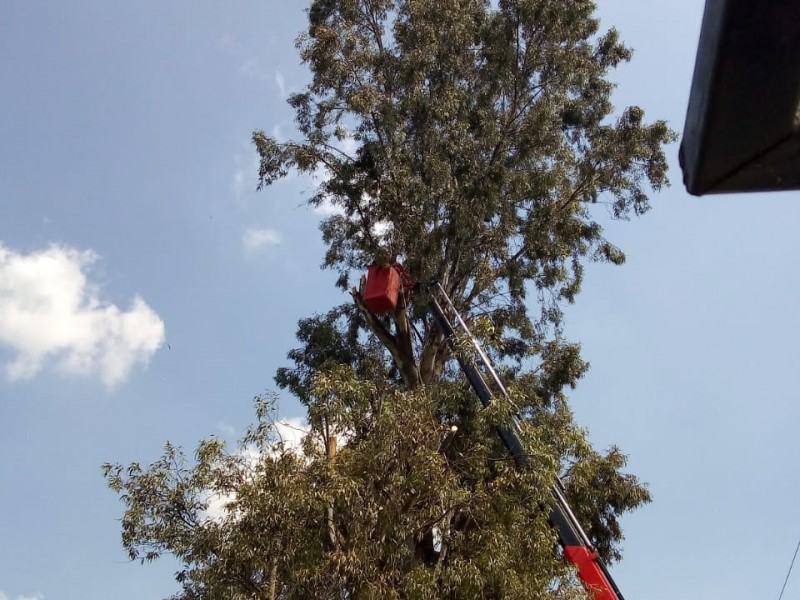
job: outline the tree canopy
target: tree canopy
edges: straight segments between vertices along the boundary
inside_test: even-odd
[[[597,452],[572,418],[566,395],[589,367],[563,332],[561,305],[576,300],[587,260],[623,264],[624,253],[606,239],[600,220],[641,215],[649,209],[649,194],[668,184],[663,146],[675,138],[664,121],[647,122],[638,106],[614,110],[609,71],[632,56],[613,29],[601,32],[593,2],[586,0],[313,0],[308,11],[308,29],[296,43],[312,79],[306,88],[288,99],[295,112],[299,140],[284,143],[258,131],[252,137],[260,156],[260,186],[267,186],[293,170],[325,176],[308,203],[335,209],[320,225],[327,250],[322,265],[339,273],[338,284],[353,300],[298,323],[299,348],[289,351],[289,365],[277,371],[276,382],[306,405],[310,430],[300,451],[280,442],[270,420],[272,400],[257,401],[258,420],[235,452],[215,440],[202,442],[192,463],[170,445],[162,460],[148,467],[105,465],[110,486],[124,499],[123,543],[132,558],[151,560],[170,552],[181,562],[179,598],[572,598],[584,594],[558,557],[547,518],[548,489],[557,474],[563,477],[571,503],[604,560],[620,559],[620,515],[650,500],[647,488],[623,470],[626,456],[617,448]],[[371,264],[389,265],[399,261],[418,281],[438,280],[497,364],[520,415],[532,469],[517,471],[493,432],[510,411],[503,401],[481,410],[452,358],[464,349],[449,346],[426,312],[426,293],[402,294],[394,312],[376,316],[366,306],[357,277]],[[227,505],[214,517],[208,506]]]

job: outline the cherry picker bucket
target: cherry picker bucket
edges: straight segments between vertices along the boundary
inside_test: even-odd
[[[372,312],[378,314],[393,311],[397,305],[400,292],[403,286],[401,274],[395,265],[382,267],[377,265],[369,265],[367,279],[363,297],[366,305]]]

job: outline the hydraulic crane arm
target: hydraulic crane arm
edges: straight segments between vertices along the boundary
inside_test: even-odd
[[[551,490],[555,501],[547,518],[555,530],[565,559],[576,567],[578,575],[583,584],[593,595],[595,600],[624,600],[621,592],[595,550],[571,509],[564,495],[562,482],[558,479]],[[439,283],[430,284],[428,291],[432,292],[427,307],[438,327],[452,348],[458,335],[435,296],[440,297],[456,320],[456,324],[470,340],[477,352],[480,361],[502,395],[510,401],[503,385],[483,349],[471,333]],[[518,417],[512,414],[509,425],[498,426],[498,434],[519,468],[529,468],[528,456],[519,435],[520,425]],[[456,352],[458,363],[485,408],[493,401],[493,395],[483,375],[476,365]]]

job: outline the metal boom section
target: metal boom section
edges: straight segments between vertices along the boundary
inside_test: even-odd
[[[576,567],[580,579],[596,600],[624,600],[622,594],[588,538],[566,500],[562,482],[557,478],[551,490],[555,501],[547,518],[556,531],[565,559]],[[530,463],[520,436],[520,420],[515,407],[491,362],[480,343],[472,334],[441,285],[437,282],[425,287],[431,292],[428,308],[438,328],[444,335],[449,345],[454,348],[458,334],[446,314],[445,309],[454,316],[455,324],[468,339],[476,351],[480,362],[500,393],[514,410],[508,424],[497,427],[498,434],[519,468],[529,468]],[[463,357],[460,352],[455,352],[458,363],[485,408],[492,403],[494,397],[480,369],[471,361]],[[438,302],[436,295],[443,301],[445,308]]]

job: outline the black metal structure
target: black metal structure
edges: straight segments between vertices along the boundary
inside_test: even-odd
[[[771,0],[767,3],[748,0],[707,0],[705,8],[680,156],[686,186],[689,193],[696,195],[720,193],[800,189],[800,4],[795,0]]]
[[[567,502],[561,481],[557,479],[551,490],[554,501],[547,518],[556,532],[566,560],[576,567],[580,579],[596,600],[624,600],[622,594],[604,564],[599,558],[590,541]],[[450,315],[454,318],[456,325],[471,343],[485,372],[491,379],[497,391],[509,404],[510,408],[515,408],[492,364],[479,342],[472,334],[440,284],[434,283],[426,286],[430,296],[428,309],[439,329],[453,349],[458,335],[437,298],[441,299]],[[509,415],[509,423],[498,427],[498,434],[519,468],[529,468],[528,455],[520,438],[520,424],[518,416],[512,411]],[[482,373],[474,363],[464,358],[459,352],[455,352],[459,365],[485,408],[492,403],[494,396]]]

